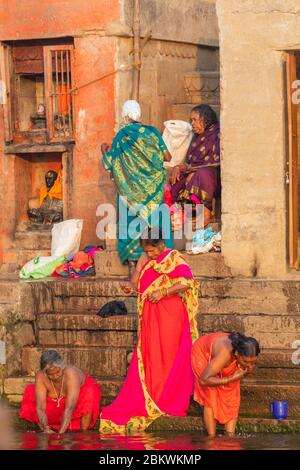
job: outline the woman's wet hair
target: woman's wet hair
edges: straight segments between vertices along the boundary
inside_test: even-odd
[[[205,104],[195,106],[192,110],[192,112],[198,113],[200,117],[202,117],[203,118],[205,130],[207,129],[214,124],[218,123],[218,118],[216,113],[210,106]]]
[[[232,344],[233,350],[233,352],[237,352],[240,355],[246,357],[257,357],[260,353],[260,347],[258,342],[255,338],[249,337],[246,336],[239,333],[233,332],[234,333],[230,333],[229,338]]]
[[[149,245],[153,247],[157,247],[160,243],[164,242],[164,240],[162,230],[160,227],[148,227],[142,232],[140,242],[142,246]]]
[[[40,361],[40,369],[45,371],[50,367],[54,367],[63,368],[64,366],[64,360],[60,354],[57,351],[53,350],[49,350],[44,352],[41,356]]]

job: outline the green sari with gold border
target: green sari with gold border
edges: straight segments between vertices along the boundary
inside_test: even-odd
[[[164,198],[166,175],[163,165],[164,161],[164,153],[167,148],[158,130],[154,127],[135,122],[125,125],[117,134],[114,139],[110,150],[106,152],[102,160],[105,169],[111,173],[118,190],[119,214],[118,247],[119,256],[122,263],[139,258],[143,251],[140,245],[140,235],[147,226],[162,225],[162,221],[166,222],[166,214],[158,215],[158,208],[163,204]],[[131,224],[140,225],[139,233],[131,237],[129,228]],[[168,230],[169,234],[165,239],[167,248],[173,248],[173,241],[172,232]]]

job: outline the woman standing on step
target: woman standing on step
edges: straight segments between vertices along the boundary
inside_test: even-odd
[[[260,350],[259,344],[256,339],[237,333],[213,333],[200,338],[194,343],[192,351],[192,366],[195,376],[195,385],[194,398],[200,405],[204,406],[204,423],[209,436],[215,436],[216,432],[216,423],[225,424],[226,431],[228,435],[234,435],[240,404],[240,382],[247,374],[251,374],[254,370]]]
[[[193,390],[194,382],[190,359],[192,343],[197,337],[196,317],[198,306],[198,286],[188,265],[178,251],[166,249],[160,230],[156,230],[157,235],[142,235],[142,247],[145,253],[138,261],[135,273],[132,278],[132,284],[138,292],[138,340],[124,384],[117,398],[110,406],[103,408],[101,416],[100,431],[108,433],[142,432],[157,418],[165,414],[185,417]],[[124,292],[131,294],[135,291],[124,285]]]
[[[123,264],[128,263],[130,271],[133,272],[136,263],[143,252],[140,242],[141,233],[148,226],[157,225],[162,222],[155,222],[156,218],[161,216],[157,208],[163,204],[164,200],[166,173],[163,165],[164,161],[168,161],[172,158],[159,132],[155,127],[144,125],[140,122],[141,110],[139,103],[134,100],[129,100],[124,103],[122,110],[123,127],[119,131],[113,140],[111,148],[105,143],[100,146],[103,156],[102,162],[104,167],[111,175],[115,182],[118,193],[119,220],[118,227],[118,251],[120,259]],[[169,248],[173,247],[173,237],[172,232],[169,228],[166,243]],[[169,227],[171,227],[171,219],[166,207],[164,217],[169,219]]]

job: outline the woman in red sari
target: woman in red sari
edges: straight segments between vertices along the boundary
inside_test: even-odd
[[[195,376],[195,384],[194,399],[204,407],[204,423],[209,436],[215,436],[216,432],[216,423],[225,424],[226,431],[228,435],[234,435],[240,404],[240,380],[248,374],[251,374],[254,370],[260,350],[259,345],[256,339],[242,335],[238,333],[213,333],[200,338],[194,343],[192,351],[192,366]]]
[[[190,398],[193,392],[194,382],[190,361],[192,343],[197,337],[196,317],[198,304],[198,286],[189,267],[180,254],[175,250],[167,250],[160,232],[156,237],[148,237],[142,236],[142,246],[145,252],[139,260],[131,282],[138,291],[138,340],[124,384],[118,396],[112,404],[104,408],[101,414],[100,431],[108,433],[118,432],[123,433],[141,432],[146,428],[157,418],[165,414],[176,416],[185,416],[189,406]],[[129,288],[124,287],[124,291],[128,294],[133,291]]]
[[[38,425],[42,432],[51,433],[56,431],[60,434],[70,431],[84,431],[93,427],[99,415],[101,394],[99,385],[92,378],[75,366],[65,365],[64,360],[56,350],[48,350],[43,353],[40,360],[40,369],[36,375],[35,384],[31,384],[26,387],[23,398],[20,413],[20,417]]]

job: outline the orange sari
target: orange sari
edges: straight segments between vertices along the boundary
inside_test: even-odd
[[[192,360],[192,366],[195,376],[194,400],[204,407],[212,408],[214,414],[214,418],[221,424],[225,424],[238,417],[240,405],[240,381],[235,382],[224,386],[210,387],[204,387],[200,385],[200,377],[211,361],[212,355],[212,348],[215,341],[220,337],[229,335],[229,333],[214,333],[202,337],[195,341],[193,345],[191,358]],[[232,376],[237,369],[237,361],[233,361],[230,365],[222,370],[219,375],[220,378]]]

